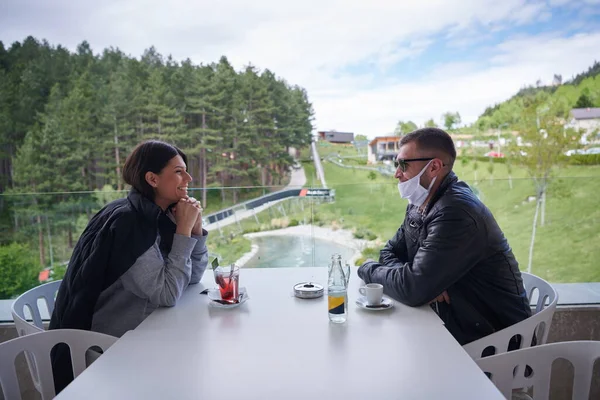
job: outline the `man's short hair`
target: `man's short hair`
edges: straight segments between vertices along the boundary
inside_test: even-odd
[[[452,167],[456,158],[456,151],[453,140],[449,134],[442,129],[430,127],[418,129],[402,137],[400,141],[400,147],[411,142],[415,142],[419,150],[428,151],[437,151],[442,152],[450,157],[449,163],[451,168]]]

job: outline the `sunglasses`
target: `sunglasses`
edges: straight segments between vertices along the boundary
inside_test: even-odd
[[[418,161],[429,161],[435,159],[433,158],[416,158],[412,159],[398,159],[394,160],[394,166],[396,169],[400,168],[402,172],[406,172],[407,167],[409,162]]]

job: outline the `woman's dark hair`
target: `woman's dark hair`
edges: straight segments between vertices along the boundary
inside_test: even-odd
[[[126,159],[122,173],[123,180],[141,193],[150,200],[154,200],[154,190],[147,182],[145,176],[148,171],[159,174],[172,158],[179,155],[187,165],[187,157],[180,149],[173,145],[161,141],[151,140],[139,144]]]

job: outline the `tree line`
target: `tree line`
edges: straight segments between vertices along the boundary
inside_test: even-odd
[[[294,161],[289,149],[305,147],[311,141],[313,108],[304,89],[289,83],[268,69],[261,70],[249,64],[237,72],[224,56],[212,63],[196,64],[189,59],[177,61],[151,47],[138,58],[127,55],[117,48],[109,48],[95,54],[85,40],[74,51],[29,37],[22,41],[5,46],[0,40],[0,190],[4,195],[0,197],[0,245],[15,241],[29,243],[40,248],[40,264],[47,265],[44,240],[51,240],[50,233],[65,241],[68,250],[95,209],[111,198],[110,191],[124,189],[120,174],[125,158],[136,144],[146,139],[159,139],[173,143],[186,152],[194,187],[202,188],[201,201],[205,207],[210,200],[238,202],[240,187],[278,185]],[[214,196],[207,196],[207,188],[232,187]]]
[[[443,125],[447,131],[452,131],[456,129],[460,126],[461,122],[461,115],[457,112],[445,112],[441,117],[442,122],[443,120]],[[407,134],[419,128],[418,127],[417,124],[410,120],[406,121],[400,120],[397,124],[393,134],[396,136],[402,136]],[[438,126],[433,118],[431,118],[424,122],[423,127],[438,127]]]

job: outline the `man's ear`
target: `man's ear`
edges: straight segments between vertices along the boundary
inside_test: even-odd
[[[148,171],[145,175],[146,182],[152,187],[157,187],[159,178],[158,177],[156,174],[150,171]]]
[[[432,160],[432,172],[436,175],[438,175],[442,170],[444,166],[442,159],[436,158]]]

